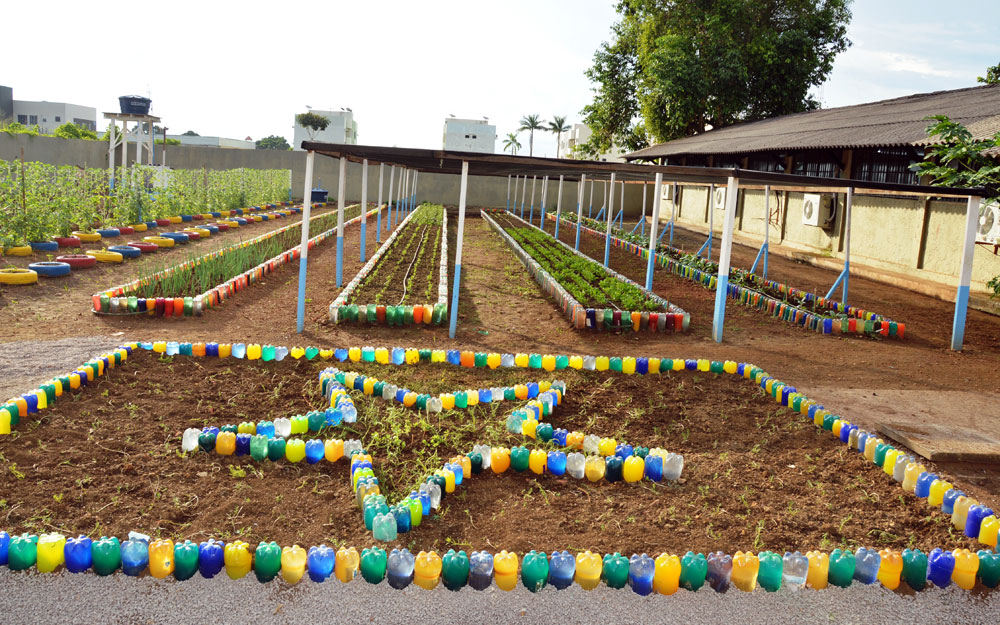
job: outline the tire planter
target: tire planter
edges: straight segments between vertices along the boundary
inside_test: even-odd
[[[168,233],[163,233],[163,237],[171,239],[180,244],[185,244],[189,243],[190,237],[186,234],[178,232],[166,232]]]
[[[213,212],[211,213],[212,217],[217,219],[221,217],[223,215],[219,212]]]
[[[76,248],[81,246],[81,240],[77,237],[56,237],[55,240],[60,248]]]
[[[111,228],[107,229],[99,229],[95,231],[103,238],[114,238],[120,236],[121,232],[115,228]]]
[[[94,257],[98,262],[118,263],[122,263],[124,259],[123,255],[117,252],[102,250],[89,250],[84,254]]]
[[[212,234],[218,234],[220,230],[221,229],[217,226],[213,225],[208,224],[210,225],[201,226],[204,227],[202,228],[207,230]]]
[[[190,241],[198,241],[201,237],[200,233],[193,231],[185,230],[180,233],[187,235]]]
[[[135,228],[132,226],[123,226],[118,228],[120,235],[130,235],[136,232]]]
[[[189,222],[193,220],[193,216],[191,215],[180,215],[182,222]]]
[[[57,251],[59,246],[58,242],[54,241],[42,241],[40,242],[33,242],[29,243],[30,247],[35,251],[44,252],[52,252]]]
[[[73,269],[78,269],[94,267],[98,260],[92,256],[81,254],[72,254],[70,255],[61,255],[56,257],[56,260],[68,264]]]
[[[155,220],[156,225],[159,227],[167,226],[171,225],[171,221],[172,220],[159,218]]]
[[[211,230],[203,226],[193,227],[184,229],[184,233],[189,233],[193,232],[199,234],[203,238],[207,238],[211,236]]]
[[[168,218],[170,223],[173,224],[178,224],[183,222],[182,216],[172,216]]]
[[[240,225],[247,225],[252,220],[240,217],[235,219],[235,222]]]
[[[130,226],[134,233],[144,232],[148,230],[148,223],[137,223]]]
[[[24,285],[36,283],[38,279],[38,275],[34,270],[19,268],[5,268],[0,270],[0,284],[15,285]]]
[[[71,266],[67,262],[56,261],[52,262],[46,261],[28,264],[28,269],[32,270],[40,276],[47,277],[61,277],[70,275],[72,270]]]
[[[78,231],[75,231],[71,234],[75,237],[79,238],[80,241],[86,243],[92,243],[97,242],[101,240],[101,235],[95,232],[91,233]]]
[[[127,243],[128,246],[133,247],[140,250],[141,252],[146,253],[156,252],[159,246],[157,244],[145,241],[131,241]]]
[[[148,236],[143,238],[145,242],[154,244],[158,246],[158,248],[167,248],[174,247],[177,243],[171,238],[160,236]]]
[[[124,259],[132,259],[139,258],[143,252],[140,249],[126,245],[118,245],[116,246],[112,246],[108,248],[108,252],[113,252],[121,254]]]
[[[16,247],[4,248],[3,251],[4,254],[10,256],[28,256],[32,254],[32,250],[31,246],[14,246]]]
[[[150,221],[144,222],[144,224],[147,228],[148,229],[155,228],[159,225],[156,220],[154,220]],[[139,230],[136,231],[139,232]]]
[[[210,224],[211,226],[217,228],[218,232],[223,232],[227,231],[230,227],[228,224],[220,222],[216,223]]]

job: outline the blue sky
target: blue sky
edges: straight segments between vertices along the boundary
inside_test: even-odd
[[[110,111],[117,107],[117,95],[150,94],[154,111],[174,133],[192,129],[202,134],[240,138],[282,134],[290,139],[293,116],[309,105],[317,109],[349,107],[355,112],[361,143],[430,148],[441,147],[443,121],[450,113],[460,117],[489,117],[502,138],[524,114],[565,115],[575,122],[592,94],[584,73],[601,41],[607,39],[615,17],[613,0],[462,0],[353,2],[285,0],[262,11],[247,3],[191,1],[116,3],[94,0],[86,4],[90,20],[79,20],[80,3],[58,0],[46,6],[43,28],[8,28],[4,40],[9,62],[0,67],[0,84],[13,87],[16,99],[66,101]],[[974,85],[987,66],[1000,62],[1000,44],[994,30],[1000,22],[1000,1],[856,0],[849,35],[855,45],[839,57],[829,81],[816,92],[827,108],[916,93]],[[555,136],[545,133],[535,136],[535,154],[555,156]],[[117,34],[110,43],[106,38],[111,23]],[[526,132],[520,139],[527,153]]]

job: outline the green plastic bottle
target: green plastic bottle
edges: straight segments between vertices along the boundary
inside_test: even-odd
[[[175,579],[182,581],[190,578],[198,571],[199,553],[199,545],[186,539],[183,543],[179,542],[174,545],[174,573]]]
[[[547,556],[545,552],[540,552],[533,550],[524,555],[522,562],[521,577],[523,585],[531,592],[538,592],[545,587],[549,574],[549,564]],[[626,577],[627,575],[627,559],[626,561]]]
[[[849,550],[842,550],[838,548],[831,553],[829,559],[828,579],[829,583],[841,587],[847,587],[851,584],[854,574],[856,561],[853,552]]]
[[[466,455],[470,459],[472,475],[478,474],[482,472],[483,468],[483,458],[482,453],[478,452],[471,452]]]
[[[681,559],[681,571],[679,581],[679,586],[691,591],[697,591],[703,586],[706,580],[707,570],[707,561],[705,555],[701,553],[695,554],[689,550]]]
[[[268,456],[268,437],[263,435],[257,434],[252,437],[250,443],[250,456],[256,461],[264,461]]]
[[[530,452],[526,447],[520,446],[511,449],[510,456],[511,467],[516,471],[526,471],[529,467],[529,460]]]
[[[281,567],[281,549],[275,541],[269,543],[265,542],[259,543],[254,554],[254,572],[259,582],[268,582],[275,578],[280,571]]]
[[[20,535],[12,537],[8,547],[8,566],[11,571],[27,570],[36,564],[38,536],[31,534],[25,533]]]
[[[110,537],[102,536],[100,540],[94,541],[91,546],[93,569],[98,576],[107,576],[112,574],[120,568],[121,564],[121,549],[118,537]]]
[[[767,551],[763,551],[758,554],[759,563],[758,578],[758,584],[769,592],[776,592],[780,587],[782,582],[783,562],[782,557],[773,552]]]
[[[552,440],[554,433],[554,429],[552,425],[548,423],[540,423],[536,428],[536,438],[541,441],[546,442]]]
[[[918,591],[922,590],[926,587],[927,579],[928,556],[918,549],[905,549],[902,554],[903,566],[902,575],[903,579],[913,590]]]
[[[370,584],[378,584],[385,578],[387,569],[387,554],[385,550],[379,547],[373,546],[362,551],[360,562],[360,571],[363,578]]]
[[[268,439],[267,444],[267,456],[269,460],[276,461],[284,458],[286,450],[286,443],[285,439],[279,438],[275,438],[273,439]],[[279,551],[279,569],[280,567],[280,549]]]
[[[609,366],[610,370],[616,372],[621,373],[623,369],[623,363],[622,358],[616,356],[610,358],[609,362]]]
[[[453,591],[457,591],[467,584],[470,572],[469,558],[464,550],[456,553],[454,549],[450,549],[442,558],[442,569],[441,578],[446,588]]]
[[[602,578],[606,585],[611,588],[616,589],[624,588],[627,583],[629,567],[629,560],[618,552],[612,554],[606,554],[603,559]]]
[[[540,369],[542,366],[542,355],[535,353],[530,353],[529,356],[529,368],[536,369]]]
[[[977,576],[985,587],[992,588],[996,588],[1000,583],[1000,553],[995,553],[988,550],[981,550],[977,553],[979,560],[979,567],[977,572]]]

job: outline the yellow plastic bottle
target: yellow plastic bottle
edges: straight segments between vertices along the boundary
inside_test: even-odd
[[[490,451],[490,467],[493,472],[498,474],[506,471],[510,466],[510,452],[509,448],[501,447],[492,447]]]
[[[685,367],[685,363],[684,359],[674,358],[672,360],[672,364],[671,371],[682,371]]]
[[[631,356],[627,356],[622,359],[622,372],[629,375],[634,374],[636,369],[636,362],[635,358]]]
[[[450,410],[454,409],[455,405],[455,399],[453,393],[444,393],[439,395],[439,399],[442,401],[442,410]]]
[[[576,568],[574,576],[574,581],[585,590],[591,590],[597,587],[600,582],[603,566],[603,562],[599,553],[593,553],[589,550],[577,554],[576,559]],[[655,573],[654,575],[654,585],[655,583]]]
[[[224,562],[227,575],[234,580],[242,578],[250,572],[252,563],[252,558],[248,544],[240,540],[237,540],[226,545],[224,549]]]
[[[924,465],[913,462],[906,465],[904,476],[904,479],[902,484],[902,488],[909,493],[914,493],[917,480],[920,474],[926,471]],[[866,442],[866,452],[868,445]]]
[[[657,358],[648,358],[648,372],[651,374],[659,374],[660,371],[661,359]]]
[[[943,501],[943,497],[945,493],[953,488],[952,484],[945,480],[937,479],[932,482],[930,488],[927,502],[929,506],[938,507],[942,505]]]
[[[599,442],[598,451],[601,456],[610,456],[614,455],[617,444],[616,440],[612,438],[602,438]]]
[[[431,363],[441,363],[446,362],[446,354],[445,350],[433,350],[431,356]]]
[[[664,553],[655,559],[655,569],[653,583],[653,588],[661,594],[668,595],[672,595],[678,590],[681,567],[680,558],[676,555]]]
[[[605,356],[598,356],[595,361],[595,369],[602,372],[608,370],[610,365],[609,357]]]
[[[495,369],[500,366],[501,362],[501,357],[499,353],[491,352],[487,354],[487,365],[489,369]]]
[[[446,482],[445,491],[447,493],[453,493],[455,490],[455,475],[452,471],[444,469],[440,469],[435,471],[435,475],[439,475],[445,478],[445,484]]]
[[[174,544],[172,540],[168,539],[158,539],[149,544],[149,569],[150,573],[154,578],[163,579],[173,573],[175,568],[174,549]]]
[[[968,512],[971,507],[978,504],[978,500],[964,496],[960,496],[956,500],[953,507],[952,524],[958,530],[964,531],[966,525]]]
[[[507,591],[511,591],[516,587],[517,581],[518,559],[516,553],[510,552],[504,550],[494,556],[494,576],[496,585],[502,590]]]
[[[439,584],[442,567],[442,558],[433,550],[429,552],[420,551],[415,559],[414,568],[414,583],[426,590],[432,590]]]
[[[158,341],[153,343],[153,352],[156,353],[161,354],[165,353],[166,349],[166,341]]]
[[[521,423],[522,429],[522,434],[526,436],[531,438],[535,438],[537,429],[538,423],[535,419],[529,418]]]
[[[528,355],[529,354],[519,353],[515,355],[514,362],[516,367],[525,368],[529,366],[530,359]]]
[[[757,555],[751,552],[745,552],[737,551],[733,558],[732,580],[732,584],[741,590],[747,592],[751,592],[756,588],[759,565],[759,559]]]
[[[638,482],[643,478],[644,472],[644,460],[634,455],[626,458],[623,464],[623,478],[625,482],[632,483]]]
[[[574,431],[567,434],[567,448],[574,449],[582,449],[583,445],[584,434],[578,431]]]
[[[246,346],[246,358],[249,360],[256,360],[261,358],[262,352],[262,348],[260,344],[251,344]]]
[[[542,356],[542,368],[546,371],[551,372],[555,370],[556,360],[554,355],[547,354]]]
[[[528,389],[526,385],[522,384],[517,384],[514,386],[515,396],[518,400],[523,400],[527,399],[528,395]]]
[[[998,530],[1000,530],[1000,521],[996,515],[990,515],[982,520],[978,538],[979,542],[995,549],[998,543]]]
[[[404,356],[404,360],[406,364],[415,364],[419,363],[420,357],[418,349],[414,348],[409,348],[405,350]]]
[[[64,563],[64,552],[66,541],[65,536],[59,533],[46,533],[39,536],[37,544],[37,555],[36,566],[38,571],[44,573],[50,573]]]
[[[891,449],[886,452],[882,466],[883,472],[891,476],[893,473],[896,460],[900,452],[895,449]]]
[[[305,441],[301,439],[291,439],[286,442],[285,455],[287,460],[293,463],[297,463],[303,460],[305,456]]]
[[[331,462],[335,462],[344,456],[344,441],[341,439],[327,439],[324,444],[324,456],[327,461]]]
[[[965,590],[970,590],[975,586],[976,580],[976,576],[979,566],[979,559],[977,554],[966,549],[955,549],[953,553],[955,564],[952,575],[952,580],[961,588]]]
[[[828,584],[829,556],[827,553],[818,551],[810,551],[806,554],[809,560],[809,567],[807,575],[807,586],[814,589],[819,590],[825,589]]]
[[[697,362],[697,370],[701,372],[706,372],[710,370],[710,361],[706,359],[698,359]],[[767,392],[771,392],[769,388]]]
[[[383,347],[375,348],[375,359],[376,363],[385,365],[389,363],[389,353],[388,349]]]
[[[569,367],[573,369],[578,370],[582,369],[583,365],[583,358],[580,356],[570,356],[569,361]]]
[[[297,545],[290,546],[286,546],[282,549],[281,564],[281,574],[283,579],[290,584],[295,584],[299,582],[304,575],[307,558],[307,554],[306,550]]]
[[[891,590],[895,590],[899,588],[903,564],[900,552],[888,549],[879,550],[880,558],[880,564],[877,576],[882,585]]]
[[[358,347],[351,347],[348,351],[348,356],[351,362],[359,362],[361,359],[361,349]]]
[[[731,361],[725,361],[723,367],[724,372],[730,374],[736,374],[738,370],[738,363]]]
[[[227,343],[219,344],[219,358],[226,358],[230,357],[232,352],[232,348],[231,344]]]
[[[355,547],[343,548],[337,550],[335,558],[335,575],[341,582],[346,583],[353,580],[359,567],[360,557]]]
[[[546,466],[546,461],[547,455],[545,451],[536,449],[531,451],[529,455],[529,469],[534,473],[540,475],[544,473]]]
[[[604,478],[606,470],[606,464],[604,458],[597,456],[588,456],[585,463],[585,475],[588,480],[592,482],[596,482],[601,480]]]

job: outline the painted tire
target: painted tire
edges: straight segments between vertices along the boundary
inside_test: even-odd
[[[165,237],[159,236],[148,236],[143,238],[144,241],[157,245],[160,248],[167,248],[174,247],[176,243],[172,238]]]
[[[190,222],[193,220],[193,216],[189,214],[180,215],[182,222]]]
[[[155,228],[159,225],[156,220],[152,220],[154,221],[148,221],[142,224],[146,226],[147,230],[150,229]],[[139,230],[136,231],[139,232]]]
[[[101,241],[101,235],[96,232],[92,233],[77,231],[75,231],[71,234],[75,237],[79,238],[81,242],[88,243],[92,243]]]
[[[201,237],[200,233],[196,231],[186,230],[179,233],[187,235],[189,241],[198,241]]]
[[[230,227],[228,224],[220,222],[215,222],[217,223],[209,224],[213,227],[217,228],[219,232],[223,232],[227,231]]]
[[[171,220],[163,218],[159,218],[155,220],[157,226],[162,227],[171,225]]]
[[[203,228],[209,231],[212,235],[217,234],[219,233],[220,229],[219,227],[215,225],[208,224],[204,226],[203,227]]]
[[[204,215],[202,214],[192,214],[192,219],[196,221],[200,221],[204,219]]]
[[[100,262],[117,263],[122,263],[124,259],[123,255],[117,252],[102,250],[88,250],[85,254],[93,257]]]
[[[43,241],[39,242],[33,242],[29,243],[30,247],[35,251],[44,252],[52,252],[57,251],[59,246],[56,241]]]
[[[196,227],[187,228],[183,231],[190,234],[192,232],[199,234],[203,238],[207,238],[211,236],[211,231],[207,228],[200,225]]]
[[[17,285],[24,285],[36,283],[38,279],[38,275],[34,270],[19,268],[5,268],[0,270],[0,284]]]
[[[16,246],[14,247],[4,248],[3,251],[4,255],[11,256],[27,256],[31,255],[33,251],[31,246]]]
[[[105,229],[99,229],[95,231],[100,234],[102,238],[114,238],[120,236],[121,232],[115,228],[109,228]]]
[[[124,259],[132,259],[139,258],[143,252],[140,249],[126,245],[118,245],[116,246],[112,246],[108,248],[108,252],[115,252],[121,254]]]
[[[61,277],[70,275],[72,268],[68,263],[62,262],[54,262],[44,261],[29,264],[28,269],[35,271],[38,275],[46,277]]]
[[[178,232],[166,232],[162,236],[173,240],[177,243],[186,244],[190,241],[190,237],[186,234]]]
[[[138,233],[147,231],[149,227],[147,223],[137,223],[130,226],[134,233]]]
[[[177,224],[182,223],[183,219],[182,216],[172,216],[168,218],[168,219],[171,224]]]
[[[56,237],[55,240],[60,248],[75,248],[81,246],[81,240],[77,237]]]
[[[135,228],[132,226],[122,226],[118,228],[120,235],[130,235],[136,232]]]
[[[131,241],[127,243],[128,246],[133,247],[139,250],[144,253],[156,252],[158,249],[158,245],[154,243],[143,241]]]
[[[80,254],[73,254],[69,255],[61,255],[56,257],[56,260],[68,264],[73,269],[77,269],[93,267],[97,264],[97,259],[91,256]]]
[[[242,225],[246,225],[252,221],[252,219],[249,219],[240,217],[235,219],[236,223],[237,223],[242,226]]]

